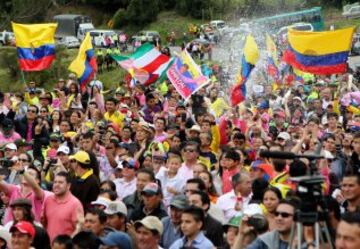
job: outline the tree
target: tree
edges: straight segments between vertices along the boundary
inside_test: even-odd
[[[174,9],[177,3],[177,1],[175,0],[160,0],[159,5],[160,5],[160,9],[164,9],[169,10]]]
[[[159,12],[159,0],[131,0],[131,1],[126,11],[128,13],[127,14],[126,18],[129,23],[137,25],[142,26],[148,23],[156,20]]]
[[[13,21],[23,23],[34,23],[43,22],[48,9],[52,6],[52,0],[29,0],[25,1],[21,0],[2,0],[0,3],[0,18],[1,22],[0,29],[6,29],[10,27],[10,22]]]

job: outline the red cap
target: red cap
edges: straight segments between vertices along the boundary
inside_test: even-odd
[[[273,115],[275,118],[275,115],[277,115],[283,118],[287,117],[286,116],[284,111],[276,111],[276,113],[275,111]]]
[[[256,168],[261,169],[268,175],[269,175],[270,179],[273,178],[274,174],[274,170],[272,166],[273,165],[265,164],[260,164],[256,166]]]
[[[30,223],[26,221],[21,221],[11,227],[10,231],[11,233],[17,230],[22,233],[25,234],[29,234],[33,239],[35,235],[35,230],[33,225]]]

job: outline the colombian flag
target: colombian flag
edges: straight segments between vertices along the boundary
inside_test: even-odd
[[[92,80],[97,70],[97,65],[96,60],[94,55],[94,51],[92,46],[90,34],[88,33],[87,33],[79,49],[79,51],[77,57],[73,60],[68,69],[76,74],[79,79],[80,85],[81,90],[84,91],[87,84],[89,82]]]
[[[22,24],[12,23],[12,27],[14,32],[20,68],[23,71],[40,71],[50,67],[51,63],[55,58],[55,42],[54,37],[57,26],[58,25],[54,23],[40,24]]]
[[[317,32],[312,32],[298,31],[290,29],[288,31],[289,48],[284,52],[284,60],[293,67],[302,71],[314,74],[323,75],[341,73],[345,73],[347,69],[347,61],[351,45],[354,29],[354,27],[333,31]]]
[[[241,102],[246,98],[246,82],[249,77],[251,72],[259,58],[259,52],[258,47],[253,36],[252,35],[248,35],[245,42],[241,64],[241,69],[240,71],[241,73],[238,78],[237,82],[238,82],[231,90],[231,102],[232,106],[235,106]]]
[[[267,53],[268,54],[267,59],[267,71],[277,82],[279,79],[278,60],[277,49],[276,45],[269,35],[267,33],[266,37],[266,41]]]

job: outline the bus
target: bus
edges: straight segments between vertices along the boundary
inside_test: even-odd
[[[324,23],[323,18],[321,12],[321,7],[316,7],[309,9],[300,11],[285,13],[273,16],[260,18],[253,21],[258,27],[265,27],[271,30],[276,31],[285,26],[289,26],[295,23],[309,23],[313,25],[314,31],[324,31]]]

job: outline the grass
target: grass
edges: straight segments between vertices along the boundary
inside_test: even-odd
[[[201,20],[192,18],[188,16],[184,17],[179,15],[174,11],[162,11],[158,16],[156,21],[151,23],[147,25],[142,28],[136,27],[130,25],[123,28],[126,33],[130,36],[141,30],[151,30],[158,31],[161,37],[162,41],[166,41],[166,38],[169,32],[175,32],[177,38],[181,38],[183,33],[188,32],[188,24],[194,24],[199,25],[210,22],[207,20]]]
[[[1,91],[5,92],[9,92],[9,91],[13,92],[20,91],[23,87],[24,83],[21,74],[20,74],[14,79],[11,77],[9,72],[6,67],[0,67],[0,87]],[[105,70],[102,74],[98,74],[97,79],[103,82],[105,89],[115,89],[118,85],[119,81],[121,81],[124,77],[126,72],[118,66],[117,66],[109,71]],[[78,52],[78,49],[67,49],[63,58],[62,65],[67,67],[76,56]],[[34,72],[28,73],[24,72],[26,82],[33,76],[37,74],[42,74],[39,72]],[[54,82],[43,82],[43,87],[51,91]],[[6,50],[12,49],[13,48],[0,48],[0,55],[1,57]],[[65,73],[66,74],[59,75],[59,77],[66,78],[69,72]],[[14,62],[10,63],[14,65]]]
[[[323,14],[325,22],[325,25],[327,29],[332,25],[334,25],[336,29],[352,26],[354,26],[359,27],[360,23],[360,19],[349,19],[342,17],[342,10],[340,9],[332,8],[328,8],[323,10]]]

